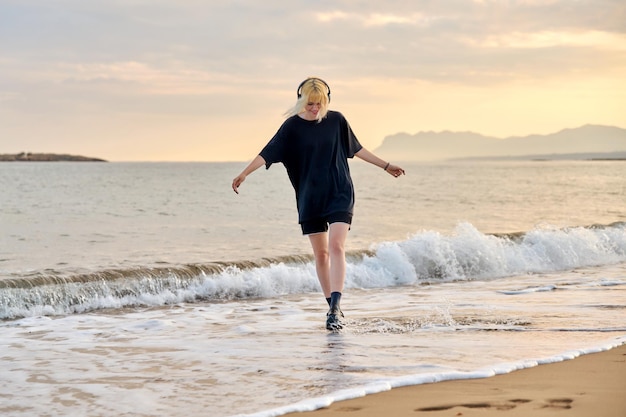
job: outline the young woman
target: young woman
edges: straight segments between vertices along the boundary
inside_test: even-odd
[[[288,117],[271,140],[238,176],[231,182],[235,193],[248,175],[264,165],[268,170],[272,163],[283,162],[295,191],[299,220],[303,234],[308,236],[313,250],[317,275],[323,292],[330,307],[326,319],[326,329],[331,330],[342,329],[340,302],[345,280],[346,266],[345,243],[352,219],[354,203],[354,190],[347,159],[355,156],[381,168],[395,178],[406,173],[403,169],[380,158],[361,146],[347,121],[341,113],[328,110],[331,92],[327,83],[318,78],[312,77],[302,81],[297,90],[297,101],[294,107],[287,113]]]

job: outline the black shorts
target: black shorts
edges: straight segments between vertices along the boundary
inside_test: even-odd
[[[326,216],[303,222],[301,224],[303,235],[307,235],[311,234],[324,232],[328,231],[328,225],[330,224],[339,222],[344,223],[351,224],[352,220],[352,214],[345,212],[337,212]]]

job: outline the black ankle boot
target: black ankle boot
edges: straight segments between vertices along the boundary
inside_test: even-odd
[[[342,294],[341,292],[333,292],[331,293],[330,302],[330,311],[335,313],[336,314],[341,311],[340,306],[340,302]]]
[[[344,327],[340,321],[340,317],[343,317],[343,314],[340,308],[340,301],[342,293],[338,292],[332,292],[330,300],[330,308],[327,314],[326,327],[327,329],[332,331],[341,329]]]

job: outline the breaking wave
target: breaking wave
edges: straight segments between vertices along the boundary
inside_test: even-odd
[[[347,288],[375,288],[438,282],[452,280],[495,279],[514,275],[535,274],[626,262],[626,221],[611,224],[568,228],[538,228],[525,232],[506,234],[484,234],[468,223],[460,223],[452,234],[446,235],[431,231],[420,232],[403,241],[380,243],[371,249],[348,253]],[[155,306],[203,301],[223,302],[234,299],[278,297],[282,295],[314,292],[319,290],[312,256],[295,255],[277,258],[161,267],[107,270],[67,276],[48,271],[25,277],[0,279],[0,319],[11,319],[40,315],[59,315],[81,313],[101,309],[140,306]]]

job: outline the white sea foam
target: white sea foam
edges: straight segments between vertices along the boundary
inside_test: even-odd
[[[626,260],[626,226],[622,225],[606,228],[535,229],[528,232],[520,239],[512,239],[483,234],[470,224],[462,222],[451,236],[445,236],[436,232],[422,232],[402,242],[384,242],[376,249],[376,258],[381,264],[380,269],[387,270],[386,276],[394,282],[402,284],[437,279],[459,279],[494,278],[527,273],[542,273],[594,265],[614,264]]]
[[[624,342],[626,223],[623,211],[625,163],[567,162],[524,162],[406,164],[407,175],[398,181],[365,164],[352,164],[358,202],[347,248],[365,255],[351,258],[343,302],[346,326],[340,334],[326,334],[324,322],[327,305],[320,293],[313,264],[301,255],[310,253],[309,241],[300,235],[295,216],[293,192],[282,169],[272,169],[251,177],[237,197],[228,185],[244,164],[9,164],[0,166],[0,178],[5,204],[0,206],[0,318],[0,337],[3,357],[0,387],[4,407],[12,410],[12,417],[86,415],[211,415],[216,417],[294,409],[294,403],[305,409],[398,386],[454,378],[482,377],[579,355],[592,347]],[[274,262],[250,262],[268,257]]]
[[[348,263],[346,288],[381,288],[440,281],[502,278],[513,275],[557,271],[596,265],[608,265],[626,261],[626,228],[624,224],[603,228],[573,228],[561,230],[534,230],[517,239],[483,234],[467,223],[458,226],[454,234],[448,236],[429,231],[416,234],[404,241],[382,243],[374,248],[376,254]],[[0,318],[13,318],[34,315],[80,313],[106,308],[118,308],[130,306],[160,306],[200,300],[225,300],[255,298],[273,298],[288,294],[300,294],[320,291],[313,263],[287,263],[281,262],[264,267],[242,268],[234,265],[212,274],[203,273],[187,278],[170,271],[164,276],[157,276],[44,285],[34,288],[0,288]],[[542,286],[513,290],[525,292],[554,290],[554,286]]]
[[[249,414],[238,414],[232,417],[275,417],[289,413],[313,411],[330,405],[335,402],[358,398],[368,395],[378,393],[405,386],[412,386],[454,380],[478,379],[491,377],[537,366],[574,359],[582,355],[601,352],[618,347],[626,343],[626,337],[621,337],[595,346],[574,351],[570,351],[544,358],[533,360],[524,360],[512,363],[497,364],[490,367],[468,372],[462,372],[454,371],[450,372],[410,375],[377,382],[368,385],[335,392],[329,395],[305,400],[286,406]]]
[[[16,408],[15,417],[34,415],[91,415],[93,410],[110,415],[137,414],[178,416],[205,413],[218,417],[237,415],[267,416],[316,408],[333,402],[403,386],[453,379],[480,378],[574,357],[626,342],[624,320],[626,263],[607,266],[584,268],[574,271],[479,280],[435,281],[430,284],[347,290],[342,305],[346,326],[340,334],[327,334],[324,328],[325,301],[318,293],[300,293],[271,298],[250,298],[227,301],[180,303],[164,307],[149,307],[50,317],[30,317],[0,323],[0,333],[3,344],[3,371],[0,380],[4,406]],[[560,290],[514,293],[515,289],[543,287]],[[86,400],[80,402],[66,401],[70,392]]]

